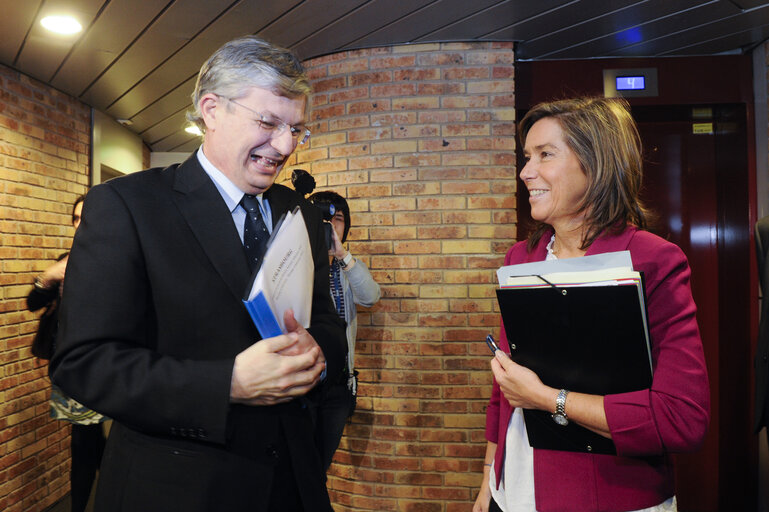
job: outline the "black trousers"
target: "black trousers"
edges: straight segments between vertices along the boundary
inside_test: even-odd
[[[71,429],[71,470],[70,474],[71,492],[71,512],[81,512],[85,511],[97,471],[100,465],[106,442],[101,424],[86,425],[72,424]]]
[[[489,512],[502,512],[500,508],[496,503],[493,498],[491,498],[489,508]]]
[[[315,439],[319,449],[324,470],[327,471],[332,462],[333,457],[340,443],[345,425],[353,410],[354,398],[345,381],[333,384],[324,384],[320,390],[319,403],[314,405]]]

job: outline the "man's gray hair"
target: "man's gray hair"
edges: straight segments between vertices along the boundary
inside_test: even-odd
[[[307,97],[311,92],[311,86],[300,61],[290,50],[279,47],[253,36],[247,36],[230,41],[217,50],[201,67],[192,97],[193,108],[185,116],[205,134],[205,124],[202,118],[199,102],[202,96],[212,93],[229,98],[237,99],[246,95],[252,86],[270,90],[278,95],[294,99],[302,96]]]

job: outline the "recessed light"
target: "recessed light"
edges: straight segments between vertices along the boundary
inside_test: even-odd
[[[81,31],[82,27],[78,21],[73,16],[47,16],[41,20],[41,24],[47,29],[53,32],[60,34],[68,35],[77,33]]]
[[[185,129],[186,132],[195,135],[199,136],[203,134],[202,133],[200,129],[195,125],[188,125]]]

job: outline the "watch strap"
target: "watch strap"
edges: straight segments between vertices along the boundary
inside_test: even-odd
[[[552,416],[553,416],[554,421],[560,425],[564,426],[568,424],[568,418],[565,412],[565,408],[566,398],[569,392],[569,391],[565,389],[561,389],[558,394],[556,398],[556,404],[555,411]]]
[[[342,259],[340,260],[336,260],[340,263],[339,264],[343,269],[347,267],[351,262],[353,258],[350,252],[348,252],[346,256]]]

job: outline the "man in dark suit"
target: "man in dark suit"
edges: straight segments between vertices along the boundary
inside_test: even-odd
[[[52,361],[53,381],[77,400],[115,420],[103,460],[96,498],[97,511],[331,511],[307,405],[307,396],[322,378],[340,378],[346,353],[344,328],[330,300],[328,260],[320,215],[299,194],[273,182],[289,155],[310,136],[304,125],[310,85],[298,60],[289,52],[250,36],[225,44],[201,67],[189,117],[204,130],[203,146],[181,165],[147,170],[94,187],[86,198],[82,222],[70,255],[61,314],[60,344]],[[315,274],[310,326],[305,330],[288,311],[284,317],[288,334],[261,339],[241,301],[253,269],[262,262],[246,256],[254,229],[248,227],[247,215],[270,230],[282,214],[298,206],[302,208],[313,253]],[[249,215],[239,201],[250,196],[259,202]]]

